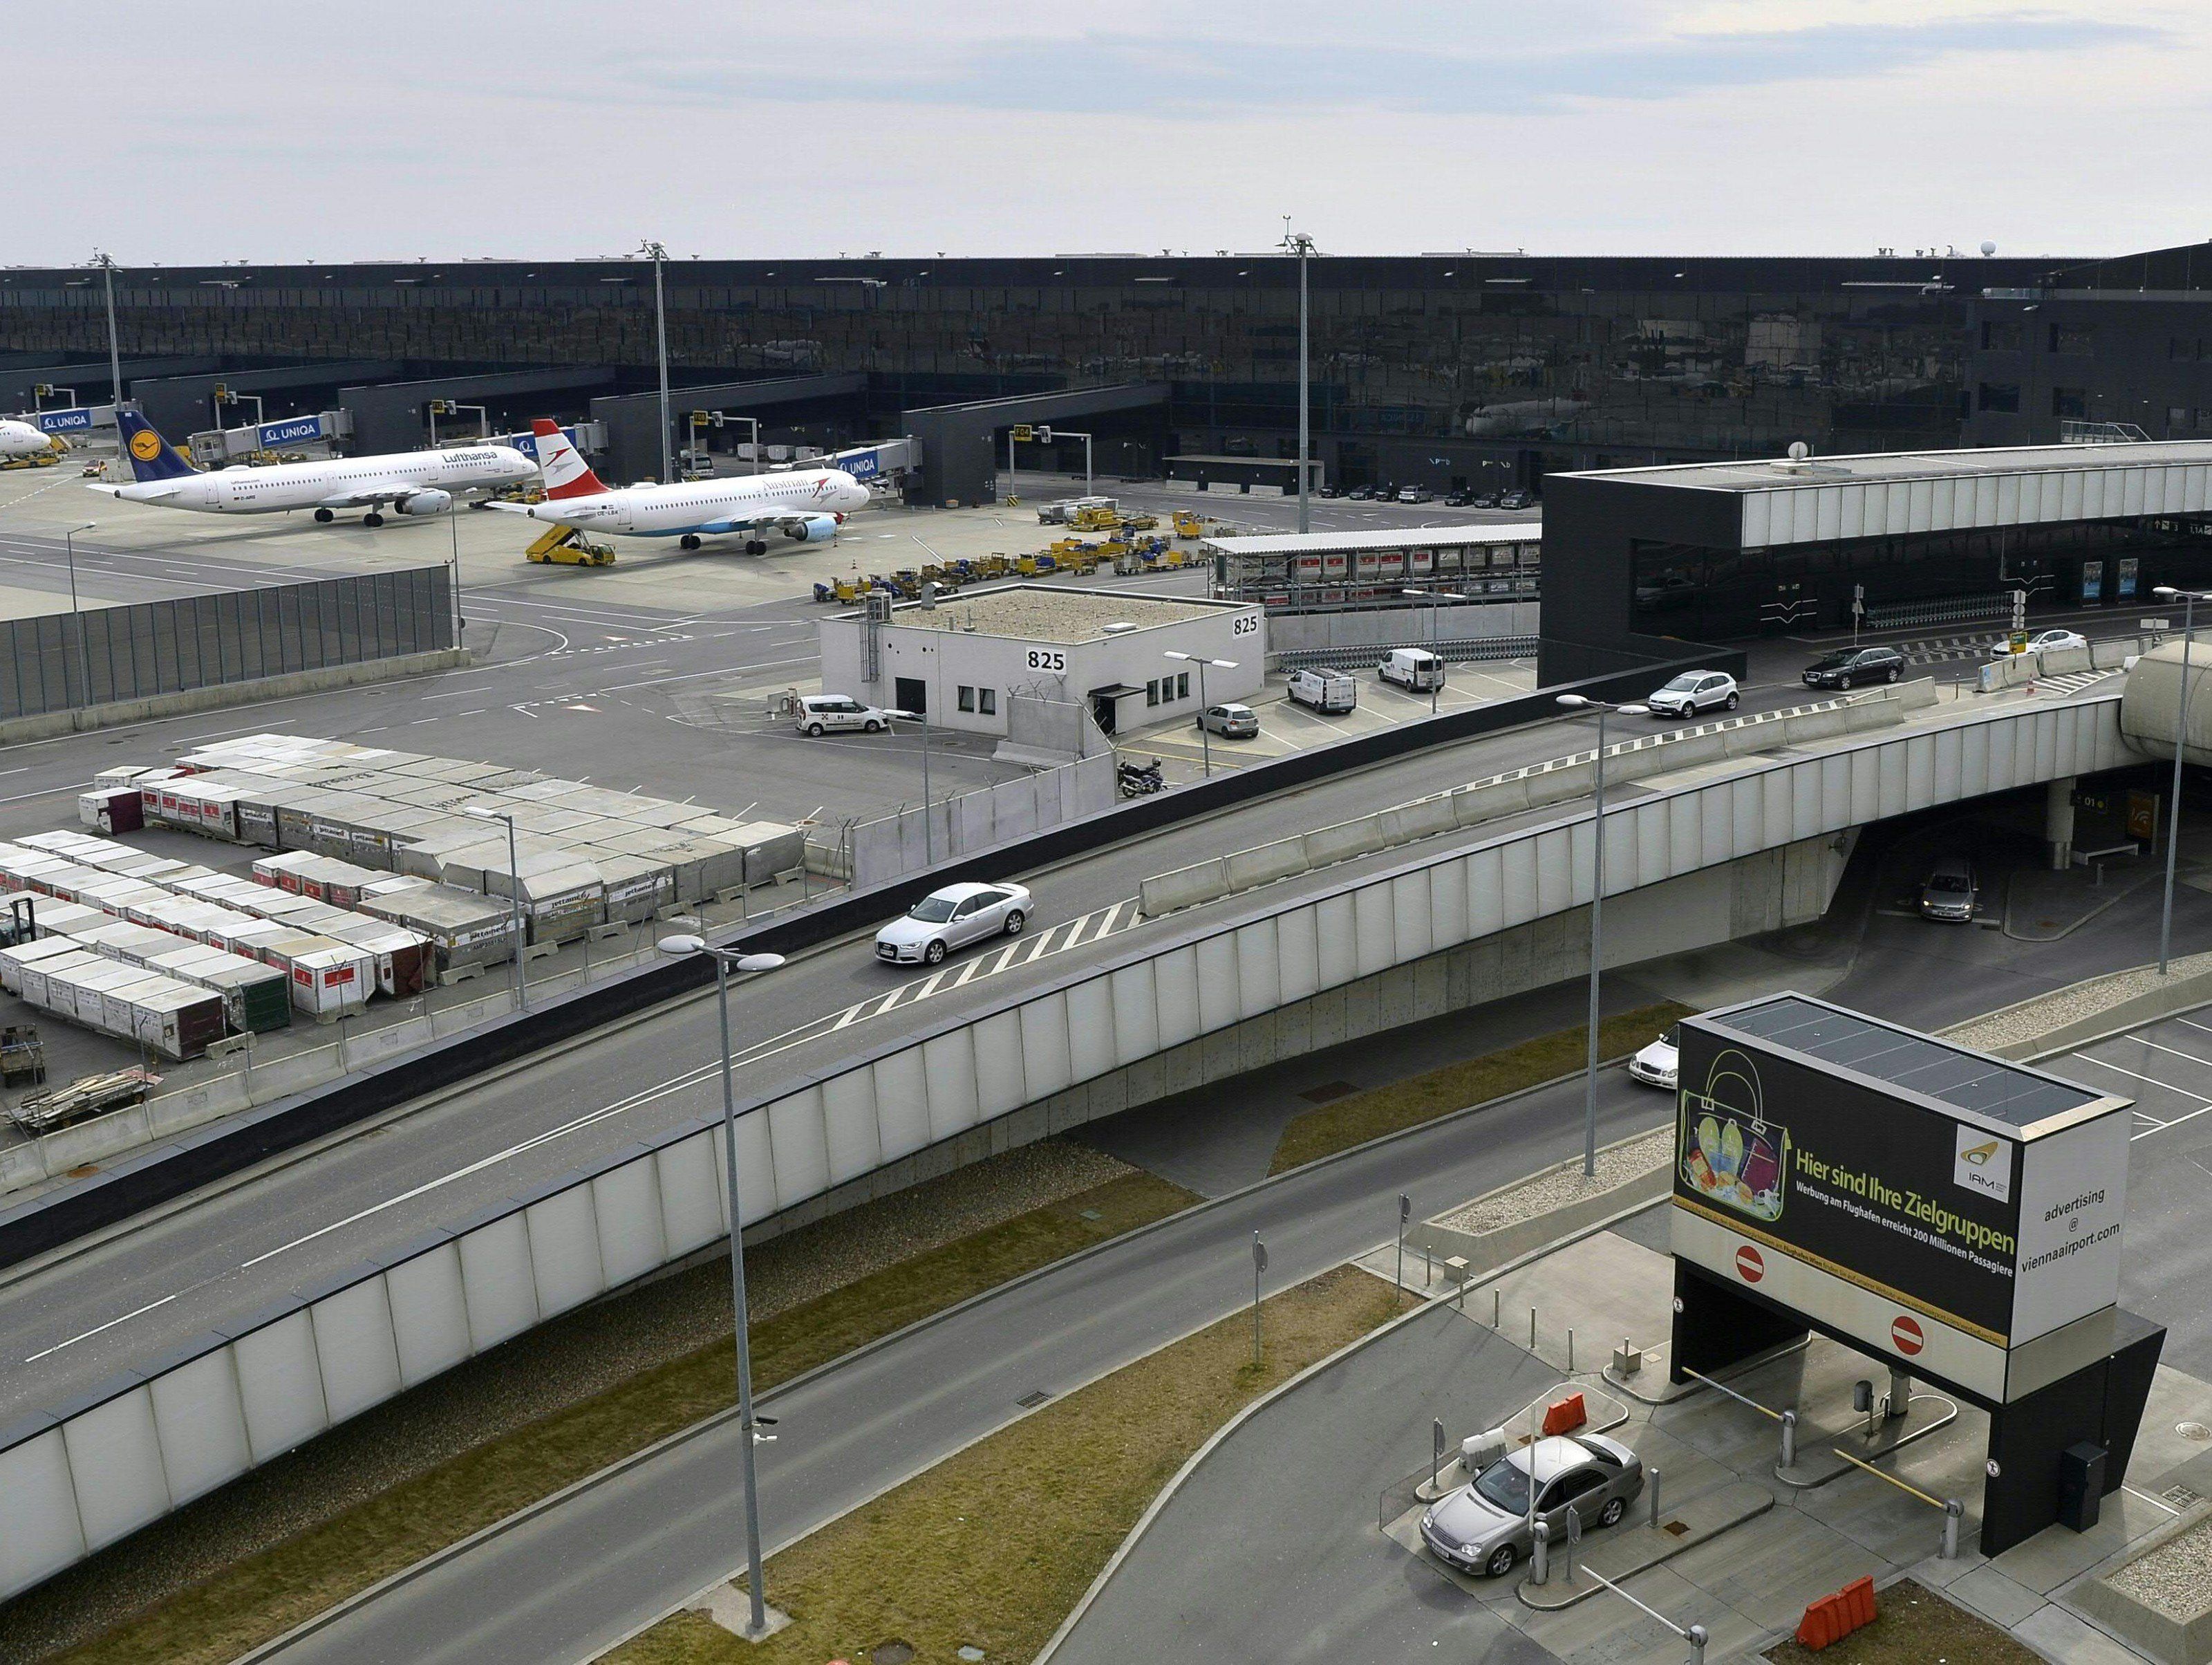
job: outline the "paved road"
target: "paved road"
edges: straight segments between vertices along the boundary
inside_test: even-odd
[[[0,1381],[0,1415],[52,1403],[141,1358],[447,1221],[715,1107],[712,1002],[700,997],[596,1042],[586,1069],[565,1058],[513,1070],[410,1119],[398,1134],[359,1137],[102,1246],[9,1280],[0,1325],[0,1357],[15,1361]],[[1169,935],[1279,908],[1289,895],[1340,886],[1350,874],[1341,866],[1169,919],[1136,924],[1133,899],[1142,879],[1212,851],[1247,846],[1577,747],[1585,724],[1548,722],[1264,799],[1185,827],[1085,856],[1036,881],[1040,903],[1029,935],[1010,950],[975,950],[938,973],[902,975],[874,961],[864,937],[811,952],[740,995],[740,1091],[750,1095],[828,1065],[916,1022],[974,1015],[1073,967],[1100,961]],[[1471,841],[1514,823],[1501,822],[1454,837]]]
[[[1272,1288],[1290,1284],[1388,1239],[1400,1190],[1437,1205],[1495,1186],[1579,1149],[1582,1089],[1571,1082],[1241,1193],[987,1299],[948,1320],[775,1397],[781,1439],[763,1449],[767,1536],[785,1542],[1014,1417],[1018,1399],[1039,1388],[1057,1394],[1238,1308],[1249,1296],[1249,1233],[1263,1229],[1271,1252]],[[493,1539],[285,1652],[287,1660],[579,1660],[728,1573],[741,1559],[731,1435],[711,1430],[564,1507]],[[1852,972],[1830,994],[1898,1021],[1946,1022],[2140,956],[2147,918],[2123,904],[2058,942],[2014,943],[1993,931],[1945,930],[1887,917],[1880,906],[1889,884],[1922,859],[1924,837],[1895,839],[1830,924],[1771,940],[1809,962],[1856,954]],[[1664,1120],[1667,1101],[1610,1070],[1601,1079],[1600,1137],[1614,1139]],[[2197,1265],[2130,1237],[2130,1300],[2184,1302]],[[2179,929],[2185,944],[2212,944],[2212,900],[2192,893]],[[449,1638],[442,1651],[422,1653],[422,1636]]]
[[[1490,1665],[1545,1665],[1556,1656],[1377,1530],[1380,1494],[1424,1467],[1435,1418],[1451,1430],[1492,1428],[1559,1382],[1559,1372],[1486,1326],[1442,1307],[1370,1344],[1321,1379],[1276,1400],[1239,1427],[1185,1483],[1054,1656],[1054,1665],[1121,1665],[1137,1659],[1384,1665],[1427,1659]]]

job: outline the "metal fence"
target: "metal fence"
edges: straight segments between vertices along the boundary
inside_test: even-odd
[[[1334,648],[1285,650],[1274,657],[1285,671],[1308,668],[1346,669],[1370,668],[1394,647],[1431,649],[1447,663],[1482,662],[1534,656],[1540,639],[1532,636],[1503,636],[1477,638],[1446,638],[1432,643],[1423,637],[1396,643],[1381,643]]]
[[[36,715],[308,670],[452,648],[454,643],[450,570],[442,564],[0,621],[0,719]]]

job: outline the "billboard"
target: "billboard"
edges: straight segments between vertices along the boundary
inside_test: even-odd
[[[881,473],[879,452],[871,450],[847,455],[836,459],[836,466],[857,480],[866,480],[876,477]]]
[[[94,412],[88,406],[39,412],[35,416],[36,426],[47,434],[64,434],[88,432],[94,425]]]
[[[262,424],[258,430],[258,443],[264,448],[289,443],[320,440],[325,436],[322,418],[319,414]]]
[[[2009,1351],[2117,1301],[2130,1119],[2122,1101],[2081,1092],[2082,1113],[2043,1127],[2014,1125],[1728,1028],[1723,1014],[1681,1025],[1674,1189],[1675,1252],[1682,1258],[1890,1353],[1995,1396],[2004,1394]],[[1976,1055],[1953,1051],[1971,1069]]]

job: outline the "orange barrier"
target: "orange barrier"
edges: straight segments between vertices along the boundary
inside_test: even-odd
[[[1835,1593],[1815,1601],[1806,1608],[1795,1638],[1805,1648],[1817,1652],[1872,1621],[1877,1616],[1872,1577],[1864,1576]]]
[[[1576,1392],[1547,1407],[1542,1424],[1542,1434],[1547,1436],[1563,1434],[1585,1424],[1587,1418],[1583,1394]]]

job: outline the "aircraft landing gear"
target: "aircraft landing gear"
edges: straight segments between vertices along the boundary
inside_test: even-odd
[[[744,546],[744,552],[750,556],[759,556],[766,554],[768,546],[765,540],[748,540]]]
[[[383,526],[385,518],[381,513],[373,509],[364,515],[362,525],[373,528]]]
[[[319,523],[330,523],[335,519],[334,511],[327,508],[318,508],[313,512],[313,518]]]
[[[687,551],[693,551],[701,547],[702,540],[696,534],[685,534],[679,538],[679,548]]]

